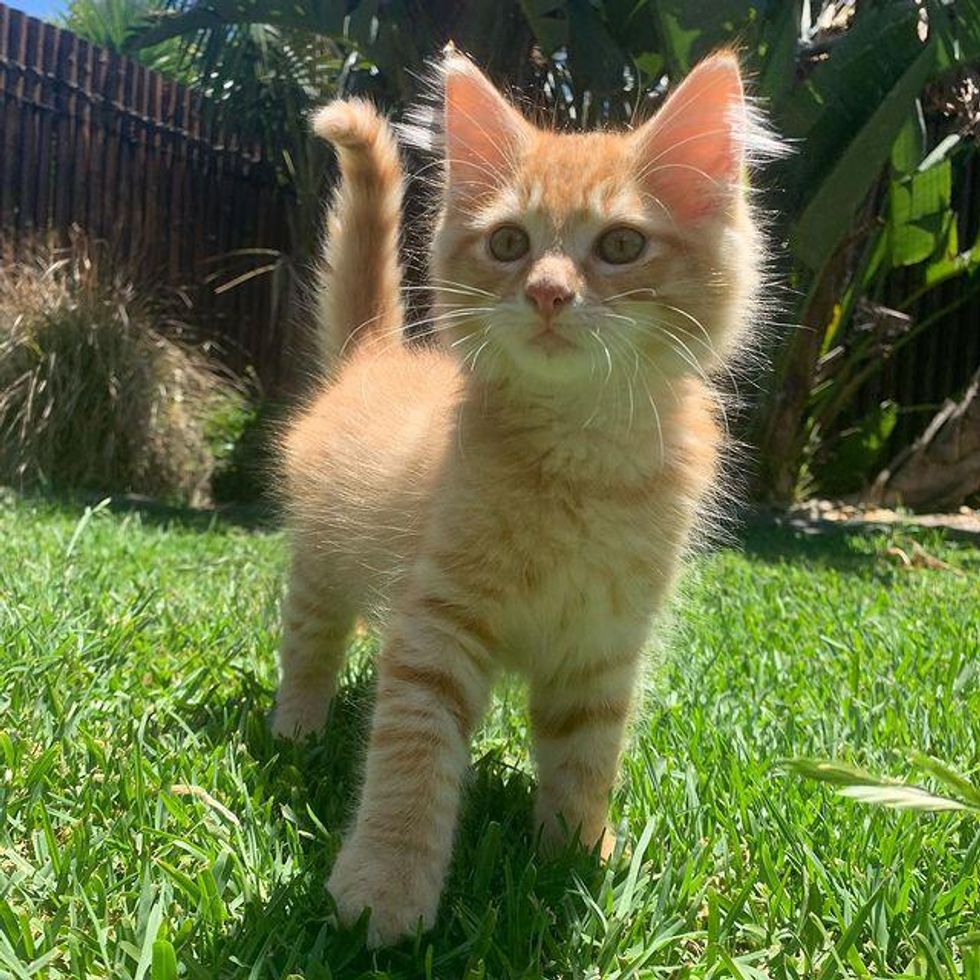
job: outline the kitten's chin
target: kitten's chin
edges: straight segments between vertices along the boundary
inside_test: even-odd
[[[539,323],[500,324],[492,339],[492,348],[496,355],[477,358],[474,366],[477,374],[492,374],[494,380],[507,380],[528,387],[546,390],[581,381],[597,371],[596,355],[569,329],[555,329],[544,327]]]
[[[579,382],[595,373],[597,368],[595,355],[580,345],[552,332],[547,332],[502,345],[510,378],[537,387],[556,387]]]

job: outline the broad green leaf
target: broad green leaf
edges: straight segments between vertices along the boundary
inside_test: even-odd
[[[888,234],[892,267],[897,267],[917,264],[933,256],[940,244],[948,242],[952,213],[950,209],[952,186],[952,169],[948,159],[929,169],[915,173],[891,183],[889,191],[889,219]]]
[[[950,205],[952,186],[952,169],[949,161],[945,160],[938,165],[911,175],[899,181],[893,182],[891,189],[891,218],[897,223],[902,224],[947,211]]]
[[[799,8],[798,0],[757,0],[749,5],[741,0],[645,0],[643,6],[654,23],[660,50],[667,62],[669,72],[675,80],[693,67],[695,63],[720,46],[736,45],[749,61],[754,58],[772,24],[778,21],[788,8]]]
[[[797,257],[811,269],[818,270],[834,250],[850,225],[855,211],[865,197],[919,93],[935,67],[935,47],[931,44],[926,46],[905,72],[862,129],[857,133],[809,201],[793,232],[792,244]]]
[[[851,28],[835,42],[829,57],[812,68],[801,82],[790,87],[774,104],[774,121],[779,132],[785,137],[801,141],[798,153],[781,168],[781,180],[786,192],[785,206],[793,216],[802,213],[857,136],[884,104],[924,48],[916,33],[915,9],[912,5],[888,4],[881,8],[862,5]],[[873,147],[887,155],[907,116],[905,107],[884,147]],[[908,98],[908,105],[921,94],[917,90]]]
[[[900,174],[911,174],[917,169],[925,154],[926,136],[925,120],[920,99],[916,99],[913,113],[902,128],[892,149],[891,156],[892,167]]]
[[[936,251],[942,228],[931,229],[922,224],[891,225],[890,243],[891,263],[893,267],[916,265],[928,259]]]
[[[647,52],[634,57],[634,63],[647,79],[659,79],[664,72],[666,64],[662,55],[652,52]]]

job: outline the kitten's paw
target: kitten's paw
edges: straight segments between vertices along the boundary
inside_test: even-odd
[[[370,949],[390,945],[402,939],[415,935],[421,919],[423,930],[428,930],[434,924],[440,895],[440,882],[419,865],[417,853],[396,853],[383,846],[371,846],[352,841],[343,846],[327,883],[327,889],[334,898],[340,923],[344,928],[353,925],[367,907],[371,910],[368,923],[367,942]]]
[[[550,860],[562,854],[572,843],[572,836],[563,821],[554,818],[542,821],[539,851],[544,858]],[[601,860],[608,861],[615,849],[616,841],[615,833],[607,825],[599,832],[584,836],[574,834],[575,844],[591,851],[598,846],[598,853]]]
[[[271,728],[274,735],[298,741],[310,734],[321,732],[325,724],[331,699],[331,692],[317,692],[311,696],[309,692],[288,692],[280,690],[271,720]]]

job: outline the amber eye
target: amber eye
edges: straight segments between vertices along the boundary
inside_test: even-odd
[[[596,244],[596,253],[604,262],[612,264],[627,264],[635,261],[641,254],[646,244],[647,239],[642,233],[631,227],[622,226],[613,228],[601,235]]]
[[[516,261],[524,257],[530,251],[530,242],[527,233],[517,225],[505,225],[498,228],[489,236],[489,249],[493,257],[498,261],[507,263]]]

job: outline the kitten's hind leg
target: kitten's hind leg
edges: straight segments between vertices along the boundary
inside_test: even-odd
[[[299,560],[294,560],[287,594],[282,605],[283,633],[279,655],[281,676],[272,725],[274,734],[292,738],[299,738],[323,728],[330,702],[336,691],[336,678],[342,667],[346,646],[355,618],[351,602],[322,582],[320,575]]]

